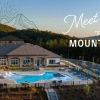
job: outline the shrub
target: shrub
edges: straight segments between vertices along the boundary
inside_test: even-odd
[[[28,91],[32,92],[36,92],[37,88],[36,90],[36,87],[30,87],[29,86]]]
[[[6,96],[6,100],[10,100],[10,97],[8,96]]]
[[[84,93],[87,95],[91,94],[90,93],[90,86],[86,84],[83,88],[84,89]]]
[[[10,89],[7,89],[8,94],[10,91]]]

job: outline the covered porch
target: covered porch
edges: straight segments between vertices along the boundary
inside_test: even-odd
[[[46,62],[47,59],[43,57],[9,57],[8,59],[8,63],[7,61],[8,65],[7,63],[8,67],[22,67],[20,68],[25,67],[45,67],[47,65]]]

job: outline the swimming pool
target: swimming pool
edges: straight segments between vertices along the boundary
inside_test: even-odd
[[[20,75],[21,74],[14,73],[9,75],[4,75],[4,76],[6,79],[9,79],[12,80],[16,82],[16,84],[19,84],[24,82],[28,82],[28,83],[34,83],[34,82],[37,82],[42,80],[57,80],[60,81],[61,79],[62,81],[68,81],[72,79],[72,77],[66,74],[62,74],[60,75],[60,73],[57,72],[46,72],[40,75]],[[57,76],[54,76],[54,74],[58,74],[58,77]],[[60,77],[61,76],[61,77]]]
[[[67,72],[69,72],[76,76],[80,79],[84,80],[88,80],[88,77],[84,75],[83,75],[80,73],[74,70],[71,69]]]

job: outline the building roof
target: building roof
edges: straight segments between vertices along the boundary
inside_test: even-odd
[[[0,41],[23,41],[23,40],[15,37],[11,35],[8,35],[8,36],[1,38]]]
[[[10,52],[14,50],[23,44],[16,44],[10,43],[12,44],[7,44],[0,46],[0,56],[5,56]]]
[[[52,57],[57,58],[61,57],[60,56],[50,51],[48,51],[48,50],[41,47],[40,46],[27,43],[22,43],[24,44],[10,44],[6,45],[2,48],[1,46],[0,51],[0,55],[16,56],[46,56],[51,58]]]

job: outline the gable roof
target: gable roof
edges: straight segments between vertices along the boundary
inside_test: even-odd
[[[0,41],[23,41],[23,40],[15,37],[11,35],[8,35],[8,36],[1,38]]]
[[[0,56],[5,56],[6,55],[13,50],[14,50],[23,44],[16,44],[10,43],[12,44],[6,44],[2,46],[0,46]]]
[[[23,43],[25,44],[19,44],[21,45],[15,44],[11,46],[10,45],[8,50],[7,47],[9,46],[6,46],[2,49],[5,49],[1,52],[3,52],[3,55],[14,56],[46,56],[51,58],[52,57],[59,58],[60,56],[50,51],[48,51],[48,50],[41,47],[40,46],[27,43]],[[15,47],[13,46],[16,45]]]

